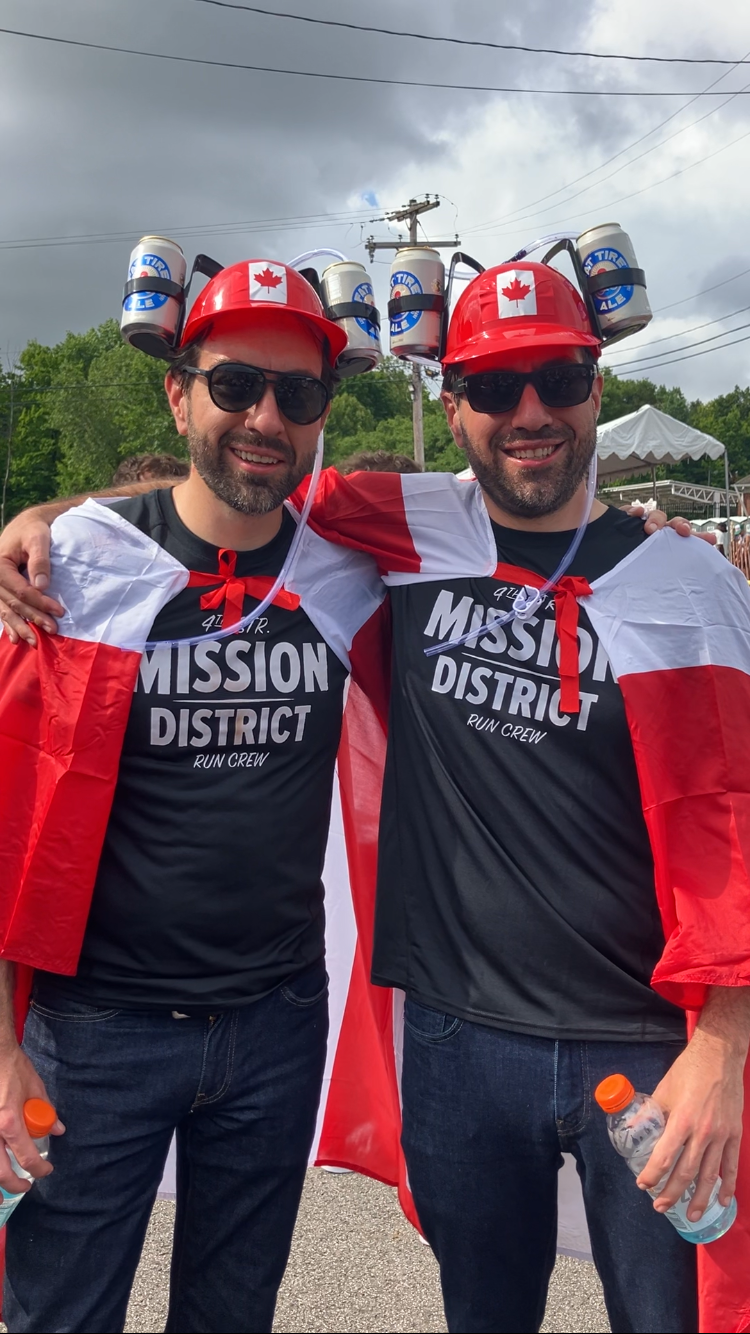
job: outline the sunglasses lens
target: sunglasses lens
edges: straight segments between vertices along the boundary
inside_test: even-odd
[[[217,367],[211,372],[210,393],[213,401],[218,407],[227,412],[240,412],[254,405],[262,397],[266,382],[262,372],[246,367],[225,364]]]
[[[303,425],[311,424],[322,416],[329,399],[329,394],[323,382],[313,377],[280,375],[276,381],[274,387],[277,404],[280,411],[286,418],[296,424]]]
[[[523,377],[512,372],[488,372],[466,376],[466,394],[471,408],[477,412],[491,414],[501,414],[511,410],[519,402],[523,388]]]
[[[570,366],[552,367],[540,371],[538,379],[539,394],[543,402],[549,407],[569,407],[579,405],[586,401],[591,394],[595,372],[593,368],[579,364]]]
[[[595,368],[581,364],[572,364],[545,368],[537,372],[526,374],[498,371],[475,374],[466,377],[466,394],[471,408],[475,411],[488,414],[502,414],[510,411],[518,405],[526,383],[530,381],[534,384],[543,403],[550,407],[564,408],[579,405],[586,401],[591,393],[596,373]]]

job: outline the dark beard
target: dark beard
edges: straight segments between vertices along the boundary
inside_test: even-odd
[[[212,444],[205,435],[199,434],[190,421],[188,435],[188,446],[192,462],[204,482],[217,497],[233,509],[244,514],[258,516],[269,513],[276,509],[295,491],[302,481],[312,470],[315,458],[315,450],[298,459],[291,447],[276,439],[267,438],[257,432],[233,429],[221,436],[217,444]],[[231,467],[226,458],[227,450],[232,446],[245,450],[264,445],[282,455],[288,466],[283,474],[274,478],[250,475]]]
[[[596,448],[596,424],[584,435],[576,437],[570,428],[542,431],[533,437],[535,441],[546,438],[559,441],[561,433],[565,435],[570,451],[564,465],[552,459],[548,469],[535,471],[528,479],[512,478],[502,452],[504,445],[523,443],[524,437],[520,432],[498,434],[489,442],[489,460],[478,455],[462,423],[460,423],[462,438],[469,463],[482,488],[498,507],[513,517],[528,519],[539,518],[556,512],[572,499],[586,475]]]

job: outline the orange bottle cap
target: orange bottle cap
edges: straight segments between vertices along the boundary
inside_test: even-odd
[[[45,1100],[37,1098],[30,1098],[24,1103],[23,1114],[26,1127],[32,1138],[42,1138],[49,1134],[57,1119],[57,1114],[55,1108]]]
[[[633,1099],[635,1095],[635,1088],[627,1077],[618,1073],[610,1076],[601,1081],[595,1091],[595,1098],[600,1107],[607,1113],[615,1113],[625,1108]]]

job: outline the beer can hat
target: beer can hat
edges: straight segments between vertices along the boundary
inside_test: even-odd
[[[207,283],[196,299],[187,317],[180,342],[183,347],[200,336],[208,326],[231,320],[235,328],[245,323],[251,326],[253,311],[274,312],[282,322],[291,316],[312,326],[319,336],[327,338],[333,365],[347,346],[347,335],[340,325],[326,318],[321,301],[312,287],[300,273],[285,264],[264,259],[240,262],[223,269]]]
[[[598,359],[602,342],[592,331],[585,303],[576,288],[560,273],[546,264],[522,262],[500,265],[486,270],[469,283],[459,298],[450,320],[443,365],[470,365],[501,354],[538,346],[563,347],[587,346]]]

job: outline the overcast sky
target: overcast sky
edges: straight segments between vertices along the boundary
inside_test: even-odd
[[[502,261],[535,236],[617,220],[631,234],[655,310],[671,305],[649,328],[606,356],[613,369],[646,356],[650,342],[685,331],[684,337],[656,344],[652,355],[693,351],[686,345],[749,322],[750,280],[750,244],[750,96],[719,104],[750,81],[750,67],[639,64],[491,51],[342,31],[225,9],[195,0],[0,0],[0,27],[173,54],[331,73],[521,87],[683,92],[685,96],[598,97],[522,95],[384,87],[197,66],[55,45],[0,33],[0,346],[7,359],[33,338],[51,343],[117,314],[131,246],[146,231],[176,236],[190,257],[201,249],[225,263],[258,256],[286,260],[315,245],[331,245],[366,263],[362,237],[396,235],[385,223],[368,221],[415,195],[436,191],[446,199],[424,222],[429,236],[450,237],[458,229],[463,247],[487,266]],[[750,53],[750,7],[742,0],[707,6],[704,0],[515,0],[439,0],[407,6],[397,0],[284,0],[297,13],[439,34],[576,49],[739,59]],[[749,383],[750,341],[643,373],[703,398]],[[373,267],[378,304],[384,309],[389,261],[382,255]],[[722,96],[688,100],[715,80]],[[42,246],[38,238],[92,238]],[[670,123],[629,149],[671,115]]]

